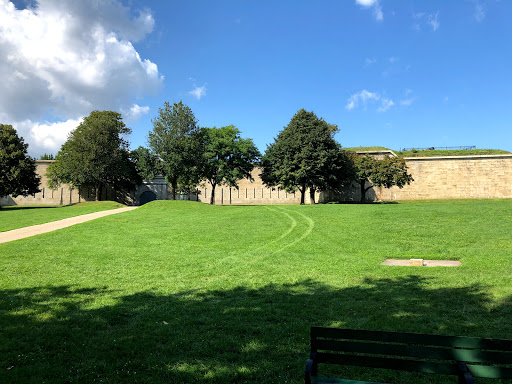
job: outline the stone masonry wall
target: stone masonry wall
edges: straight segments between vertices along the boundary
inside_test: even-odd
[[[415,181],[401,189],[396,187],[390,188],[372,188],[367,193],[368,200],[381,200],[385,201],[396,200],[470,198],[512,198],[512,155],[485,155],[479,156],[417,157],[406,158],[406,164]],[[250,204],[300,204],[300,192],[288,193],[277,188],[273,189],[264,186],[259,176],[261,170],[256,167],[252,173],[254,181],[244,180],[239,181],[239,189],[222,186],[216,188],[215,204],[233,205]],[[46,169],[54,161],[48,160],[36,160],[38,174],[42,176],[41,183],[41,192],[31,196],[13,198],[9,196],[0,199],[0,205],[33,205],[37,204],[58,205],[94,200],[94,191],[85,188],[79,191],[64,185],[53,191],[47,187]],[[161,180],[155,180],[140,186],[133,197],[133,203],[137,204],[139,195],[148,189],[154,191],[159,199],[169,198],[167,189]],[[341,196],[335,196],[331,193],[316,193],[315,201],[321,203],[339,199],[359,201],[359,187],[354,185]],[[211,185],[206,183],[198,187],[199,195],[194,195],[177,197],[209,203],[211,195]],[[105,191],[104,200],[113,199],[113,191]],[[309,204],[309,192],[306,192],[305,204]]]
[[[512,155],[483,155],[479,156],[416,157],[406,158],[406,164],[415,181],[401,189],[397,187],[388,188],[376,188],[375,194],[377,199],[386,201],[393,200],[432,199],[479,198],[512,198]]]

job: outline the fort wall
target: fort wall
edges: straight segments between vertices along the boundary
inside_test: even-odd
[[[414,177],[414,182],[401,188],[372,188],[367,193],[367,199],[384,201],[422,199],[491,198],[512,198],[512,155],[497,155],[426,157],[405,158],[409,173]],[[219,185],[215,192],[215,204],[234,205],[282,204],[300,204],[300,192],[289,193],[278,188],[266,188],[259,177],[261,170],[256,167],[252,173],[253,180],[240,180],[238,189]],[[0,205],[63,205],[96,199],[94,190],[87,188],[77,190],[65,184],[53,191],[47,186],[46,171],[52,160],[36,160],[37,172],[41,177],[41,192],[27,197],[19,196],[15,198],[8,196],[0,199]],[[126,199],[128,203],[139,204],[142,193],[150,191],[159,199],[170,199],[169,189],[164,178],[160,177],[151,181],[147,181],[131,196]],[[316,193],[315,201],[322,203],[338,200],[349,201],[360,201],[359,187],[354,184],[341,195],[336,195],[328,192]],[[198,193],[175,197],[185,199],[209,203],[212,190],[210,183],[204,183],[198,187]],[[104,190],[103,200],[112,200],[116,197],[113,190]],[[310,204],[308,191],[305,198],[305,203]]]

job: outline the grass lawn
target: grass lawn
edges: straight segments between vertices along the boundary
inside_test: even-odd
[[[41,224],[66,218],[106,210],[124,207],[124,205],[113,201],[103,201],[99,202],[84,202],[66,206],[5,206],[0,208],[0,232],[11,230],[28,226]]]
[[[512,200],[463,200],[356,205],[276,206],[210,206],[199,203],[156,201],[132,211],[18,241],[0,244],[0,383],[136,383],[302,383],[311,325],[503,338],[512,338]],[[333,373],[322,367],[321,374],[394,383],[454,383],[456,378],[370,370],[355,372],[347,368],[333,368]],[[390,267],[379,265],[385,258],[459,259],[462,263],[460,268]]]

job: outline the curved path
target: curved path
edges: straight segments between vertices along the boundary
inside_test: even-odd
[[[136,209],[138,207],[124,207],[126,208],[121,208],[97,212],[73,217],[42,224],[11,230],[10,231],[0,232],[0,243],[3,243],[25,238],[53,231],[60,229],[106,216]]]

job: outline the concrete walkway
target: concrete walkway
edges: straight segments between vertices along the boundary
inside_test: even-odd
[[[0,243],[3,243],[25,238],[53,231],[60,229],[106,216],[123,212],[130,211],[138,207],[124,207],[126,208],[121,208],[97,212],[68,218],[47,223],[17,229],[3,232],[0,232]]]

